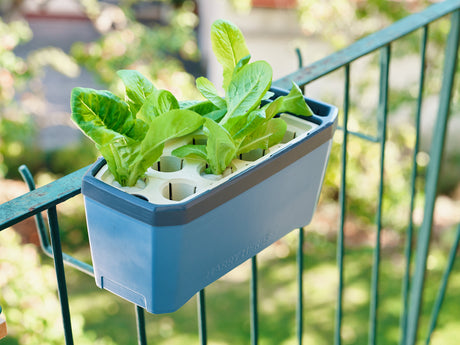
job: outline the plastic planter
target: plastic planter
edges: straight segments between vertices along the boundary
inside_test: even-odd
[[[202,175],[204,165],[196,160],[182,160],[168,155],[171,150],[184,143],[202,140],[199,135],[182,138],[166,147],[162,159],[147,172],[147,182],[127,189],[115,186],[103,159],[99,159],[83,177],[82,192],[84,196],[90,244],[96,284],[154,313],[165,313],[177,310],[199,291],[294,229],[306,225],[310,222],[317,203],[326,167],[337,117],[337,108],[323,103],[306,99],[315,114],[307,120],[290,115],[283,115],[288,123],[288,131],[282,143],[267,150],[250,152],[233,161],[232,166],[222,176]],[[285,94],[276,89],[276,95]]]

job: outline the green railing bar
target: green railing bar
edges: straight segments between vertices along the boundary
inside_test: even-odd
[[[147,345],[147,340],[145,328],[145,320],[144,309],[136,305],[135,304],[136,322],[137,328],[138,344],[141,345]]]
[[[50,243],[45,223],[41,213],[37,213],[35,216],[35,220],[36,224],[41,247],[44,253],[50,257],[53,257],[53,252]],[[77,269],[84,273],[94,277],[94,271],[92,266],[77,259],[65,253],[62,253],[64,262]],[[36,189],[35,183],[33,177],[26,165],[22,165],[18,169],[20,173],[27,185],[30,191],[32,191]]]
[[[251,258],[251,269],[250,292],[250,333],[251,345],[258,345],[258,297],[257,292],[258,288],[257,271],[257,257],[255,256]]]
[[[351,135],[352,135],[361,139],[375,143],[379,143],[380,141],[381,140],[377,137],[373,136],[358,132],[347,130],[348,134]],[[337,129],[343,131],[344,131],[344,128],[342,126],[338,126]]]
[[[430,153],[430,161],[427,169],[425,193],[426,197],[424,211],[424,218],[419,233],[416,250],[417,254],[415,270],[411,285],[410,299],[410,303],[408,315],[408,325],[406,345],[412,345],[416,343],[420,306],[422,297],[426,267],[426,263],[433,220],[433,213],[435,204],[438,181],[443,152],[453,87],[456,70],[459,43],[460,29],[460,9],[452,13],[451,20],[451,27],[447,41],[442,85],[440,95],[440,100],[437,119],[432,138],[433,138]]]
[[[299,227],[298,247],[296,260],[298,269],[297,273],[298,291],[298,298],[296,312],[296,318],[297,334],[298,344],[301,345],[303,337],[303,263],[304,255],[303,251],[304,235],[304,229]],[[298,67],[299,69],[303,67],[303,61],[301,52],[299,48],[296,48],[296,52],[298,59]],[[302,93],[305,94],[305,86],[301,86]]]
[[[416,136],[414,146],[412,164],[410,198],[409,221],[406,233],[405,254],[405,258],[406,262],[402,285],[402,310],[400,324],[400,330],[401,334],[400,339],[400,345],[404,345],[404,339],[406,338],[408,310],[409,284],[411,272],[412,245],[413,237],[413,213],[415,205],[416,184],[417,176],[417,155],[419,151],[420,139],[420,124],[422,105],[424,87],[426,63],[426,51],[428,35],[428,26],[424,26],[422,34],[421,47],[421,56],[420,77],[415,120],[415,132]]]
[[[0,231],[5,229],[25,219],[37,214],[58,204],[80,193],[82,177],[89,167],[85,167],[48,184],[0,205]]]
[[[379,173],[380,179],[379,187],[376,226],[376,240],[374,252],[371,286],[370,314],[369,323],[369,344],[376,344],[377,326],[378,296],[381,247],[382,210],[382,206],[384,187],[384,166],[385,152],[386,134],[387,122],[388,100],[388,85],[390,58],[390,44],[381,49],[380,56],[380,78],[378,116],[378,125],[381,142],[380,159],[380,169]]]
[[[207,343],[207,336],[206,317],[205,296],[205,290],[203,289],[199,291],[197,300],[198,318],[199,337],[200,343],[202,345],[206,345]]]
[[[298,344],[302,345],[303,337],[303,267],[304,267],[303,263],[304,255],[303,251],[304,237],[304,228],[299,228],[298,231],[299,236],[298,237],[297,263],[298,270],[297,274],[298,290],[298,296],[296,313],[297,333]]]
[[[58,288],[58,294],[61,307],[61,313],[63,322],[65,341],[66,345],[74,345],[71,325],[70,310],[69,306],[66,282],[62,252],[56,206],[52,206],[48,211],[48,217],[53,255]]]
[[[444,298],[448,283],[448,280],[453,267],[457,252],[460,240],[460,222],[457,228],[456,235],[455,239],[450,251],[447,266],[443,276],[439,290],[435,302],[431,318],[430,323],[428,334],[426,341],[426,345],[429,345],[431,338],[433,332],[436,327],[438,317]]]
[[[303,59],[302,54],[299,48],[297,48],[295,49],[298,61],[298,69],[304,68],[303,67]],[[299,87],[304,95],[305,93],[305,85],[303,85]]]
[[[341,179],[339,199],[340,205],[340,219],[337,240],[337,267],[339,272],[338,283],[337,302],[335,323],[334,342],[335,345],[341,345],[342,316],[343,308],[343,289],[344,279],[343,275],[344,261],[344,232],[346,212],[346,180],[347,162],[348,126],[349,101],[350,97],[349,91],[350,83],[350,65],[346,65],[345,68],[344,92],[343,115],[343,139],[341,155]]]
[[[364,38],[359,40],[347,47],[295,72],[276,80],[273,84],[274,86],[286,89],[290,89],[293,81],[301,86],[319,78],[336,70],[369,53],[379,49],[387,45],[393,41],[406,35],[460,8],[460,0],[447,0],[430,6],[425,10],[419,13],[413,14],[404,18],[382,30],[369,35]]]
[[[41,247],[44,252],[50,256],[52,256],[52,252],[48,236],[46,230],[46,226],[43,218],[41,213],[36,213],[35,220],[39,237]],[[35,182],[31,173],[29,169],[25,165],[21,165],[18,170],[29,189],[30,192],[36,189]]]

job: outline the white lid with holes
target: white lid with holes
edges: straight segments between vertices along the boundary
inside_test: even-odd
[[[183,202],[217,186],[257,164],[269,158],[274,153],[303,139],[312,130],[318,126],[314,123],[288,114],[280,115],[287,122],[287,131],[281,143],[273,146],[266,150],[259,149],[240,155],[239,159],[234,159],[229,167],[220,175],[205,174],[206,163],[202,160],[188,158],[183,159],[170,155],[173,150],[185,144],[205,144],[205,136],[201,134],[190,135],[168,142],[160,159],[146,172],[144,180],[139,180],[135,187],[123,187],[116,181],[105,164],[96,175],[96,178],[123,191],[137,196],[155,204],[173,204],[179,202]]]

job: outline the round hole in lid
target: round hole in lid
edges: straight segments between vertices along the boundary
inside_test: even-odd
[[[261,149],[256,149],[246,153],[240,154],[239,158],[242,160],[247,161],[255,161],[260,158],[264,156],[266,152],[265,151],[267,150]]]
[[[282,140],[281,139],[281,143],[285,144],[292,140],[296,138],[296,132],[294,131],[287,130]]]
[[[164,187],[162,191],[163,197],[169,200],[176,201],[180,201],[196,193],[197,188],[196,185],[191,182],[186,181],[182,180],[170,180]]]
[[[172,156],[163,156],[151,167],[155,170],[161,172],[175,172],[181,170],[183,167],[183,159],[178,157]]]
[[[204,135],[195,135],[197,136],[193,136],[191,143],[193,145],[206,145],[207,143],[207,137]]]

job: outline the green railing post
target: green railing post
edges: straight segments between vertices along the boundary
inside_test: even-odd
[[[303,341],[303,266],[304,268],[303,261],[304,257],[303,253],[304,235],[304,229],[299,227],[298,232],[299,233],[298,240],[297,261],[298,273],[297,271],[298,278],[297,276],[298,288],[298,296],[296,313],[297,333],[298,344],[301,345]]]
[[[147,345],[147,340],[145,328],[145,320],[144,309],[136,305],[135,307],[136,319],[137,330],[138,342],[139,345]]]
[[[445,293],[447,289],[448,280],[453,267],[460,241],[460,223],[457,228],[455,239],[450,251],[446,268],[442,278],[439,290],[434,305],[427,337],[426,340],[426,345],[429,345],[433,331],[435,330],[439,313],[444,299]]]
[[[66,345],[74,345],[71,325],[71,321],[66,282],[62,252],[57,215],[56,207],[54,206],[48,210],[49,223],[51,239],[52,248],[58,287],[58,294],[61,306],[61,313],[63,321],[65,339]]]
[[[37,231],[40,243],[42,249],[45,254],[52,258],[53,256],[53,252],[50,244],[49,237],[47,233],[47,229],[43,218],[41,213],[36,213],[34,217],[37,229]],[[94,271],[91,265],[87,264],[65,253],[62,253],[64,262],[69,265],[81,271],[86,274],[94,277]],[[23,179],[26,183],[30,191],[34,191],[36,187],[33,177],[26,165],[21,165],[18,169]]]
[[[408,306],[409,286],[411,271],[412,246],[413,236],[413,213],[415,205],[416,182],[418,174],[417,171],[417,156],[419,152],[420,138],[420,124],[422,105],[424,85],[426,65],[426,51],[428,35],[428,25],[423,28],[421,44],[421,57],[420,76],[416,111],[415,118],[415,139],[412,163],[409,216],[409,220],[406,233],[405,256],[406,263],[402,286],[402,308],[400,324],[400,345],[403,345],[406,337],[407,329]]]
[[[415,270],[411,285],[407,332],[405,345],[412,345],[416,343],[419,318],[420,306],[422,302],[422,298],[429,245],[433,220],[433,216],[440,170],[444,148],[445,139],[455,74],[456,70],[459,44],[460,28],[460,10],[456,10],[451,17],[451,26],[447,42],[445,54],[445,60],[439,107],[437,119],[432,138],[432,143],[430,151],[430,160],[427,171],[425,194],[426,196],[424,212],[424,218],[419,232],[416,251],[416,263]]]
[[[258,297],[257,292],[258,288],[257,269],[257,257],[255,256],[251,258],[251,269],[250,292],[250,329],[251,345],[258,345]]]
[[[387,119],[388,97],[388,86],[390,55],[390,44],[381,49],[380,54],[380,89],[378,113],[378,123],[380,143],[380,170],[379,174],[380,178],[378,197],[377,215],[376,224],[376,239],[374,251],[373,268],[372,272],[371,285],[370,315],[369,326],[369,344],[376,344],[377,328],[378,294],[380,266],[381,246],[382,213],[382,209],[384,186],[384,167],[385,151],[386,137]]]
[[[347,160],[348,134],[348,123],[349,103],[350,97],[349,93],[350,83],[350,64],[345,66],[344,96],[343,111],[343,138],[341,156],[341,178],[339,199],[340,207],[340,216],[337,243],[337,263],[339,276],[338,281],[337,301],[335,325],[334,340],[334,345],[341,345],[342,316],[343,306],[343,298],[344,276],[343,272],[344,266],[344,232],[346,212],[346,182]]]
[[[202,345],[206,345],[207,343],[207,330],[206,317],[205,296],[205,291],[203,288],[198,294],[197,298],[198,300],[197,304],[198,312],[198,322],[199,334],[200,344]]]

